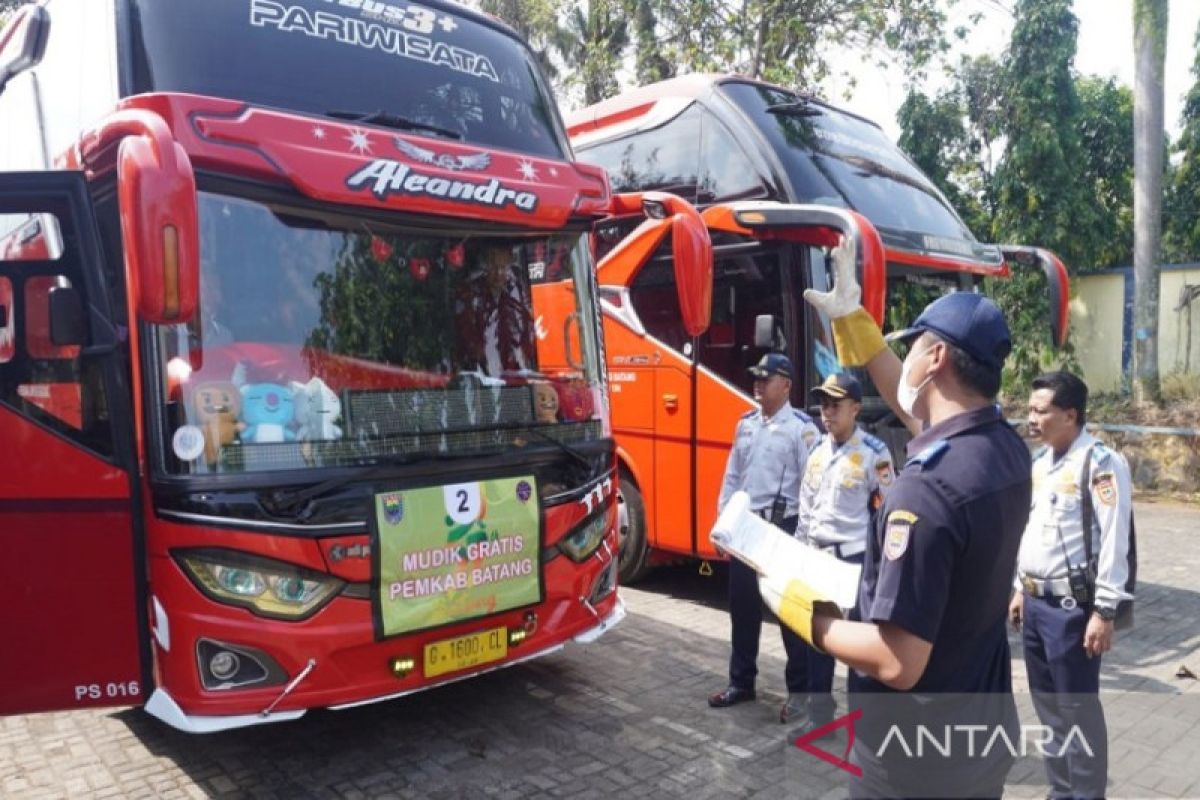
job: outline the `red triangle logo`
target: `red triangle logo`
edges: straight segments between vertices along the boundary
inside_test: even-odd
[[[863,715],[862,709],[857,709],[822,726],[806,733],[796,739],[794,743],[798,748],[857,777],[862,777],[862,769],[847,760],[855,739],[854,722]],[[848,738],[845,750],[840,757],[821,748],[813,743],[817,740],[834,732],[840,728],[847,728]]]

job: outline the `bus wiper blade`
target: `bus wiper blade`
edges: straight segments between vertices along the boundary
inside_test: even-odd
[[[462,140],[462,134],[453,130],[391,114],[382,110],[366,112],[339,110],[331,110],[324,113],[328,116],[349,121],[370,124],[376,124],[400,130],[429,132],[444,138]]]
[[[373,458],[367,465],[366,471],[355,471],[351,474],[331,479],[300,489],[290,491],[280,490],[259,496],[263,508],[273,515],[292,516],[303,520],[311,511],[311,501],[352,483],[365,480],[396,466],[401,466],[433,460],[450,459],[457,457],[449,454],[437,454],[423,453],[410,455],[399,455]]]
[[[788,116],[813,117],[821,116],[825,113],[818,107],[806,100],[795,100],[797,101],[784,102],[768,105],[765,109],[766,113]]]
[[[588,458],[583,452],[537,428],[531,427],[526,430],[535,436],[556,446],[561,450],[581,463],[587,469],[587,476],[585,480],[589,480],[597,474],[597,470],[594,461]]]

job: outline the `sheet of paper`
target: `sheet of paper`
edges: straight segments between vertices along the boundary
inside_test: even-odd
[[[772,585],[783,586],[790,580],[799,579],[811,586],[818,594],[845,609],[851,609],[856,603],[861,567],[841,561],[833,555],[806,544],[769,523],[750,511],[748,494],[737,492],[729,500],[710,533],[710,540],[723,551],[749,565]]]

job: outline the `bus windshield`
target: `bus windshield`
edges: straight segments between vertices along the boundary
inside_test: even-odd
[[[133,94],[152,92],[183,92],[245,101],[252,104],[375,123],[561,160],[567,151],[551,97],[529,50],[516,39],[445,6],[426,6],[403,2],[298,0],[208,0],[204,2],[164,2],[160,0],[127,0],[132,51],[130,84]]]
[[[449,457],[500,452],[519,446],[592,441],[605,435],[606,408],[594,289],[586,233],[502,235],[416,231],[201,191],[201,291],[198,311],[189,323],[158,327],[150,366],[160,377],[166,469],[177,474],[225,473],[373,463],[382,458]]]
[[[720,88],[762,132],[785,166],[798,202],[847,206],[865,215],[885,236],[890,231],[921,234],[974,245],[976,240],[942,195],[880,129],[860,119],[776,87],[740,82],[723,83]],[[974,250],[968,245],[965,255]]]

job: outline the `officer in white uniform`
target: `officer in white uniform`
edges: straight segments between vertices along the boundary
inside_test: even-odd
[[[861,383],[849,373],[841,372],[830,376],[812,391],[813,399],[820,403],[822,420],[826,433],[810,454],[806,470],[800,486],[798,537],[844,561],[861,565],[874,513],[894,480],[892,458],[883,442],[862,430],[856,423],[862,404]],[[781,714],[781,722],[791,722],[807,712],[806,729],[821,727],[832,720],[836,707],[832,694],[835,659],[805,644],[809,685],[806,695],[790,695]]]
[[[749,371],[754,379],[754,394],[762,408],[746,413],[738,423],[719,498],[719,511],[738,490],[748,493],[750,509],[788,533],[794,533],[797,525],[799,484],[810,450],[820,433],[810,417],[790,405],[792,365],[786,354],[768,353]],[[732,648],[727,688],[708,697],[708,704],[716,709],[755,699],[756,664],[764,608],[755,571],[735,558],[729,561],[729,596]],[[803,640],[786,626],[781,626],[784,645],[788,655],[785,677],[789,694],[806,692],[806,655]]]
[[[1055,739],[1043,752],[1052,797],[1097,798],[1105,797],[1107,769],[1107,730],[1098,695],[1101,655],[1110,649],[1118,605],[1132,600],[1133,579],[1132,490],[1130,471],[1124,458],[1085,432],[1087,387],[1078,377],[1066,372],[1052,372],[1035,379],[1029,405],[1029,434],[1046,445],[1034,456],[1032,509],[1019,551],[1017,585],[1010,609],[1010,621],[1023,632],[1024,658],[1035,707],[1042,723],[1055,731]],[[1082,737],[1072,731],[1078,725]]]

